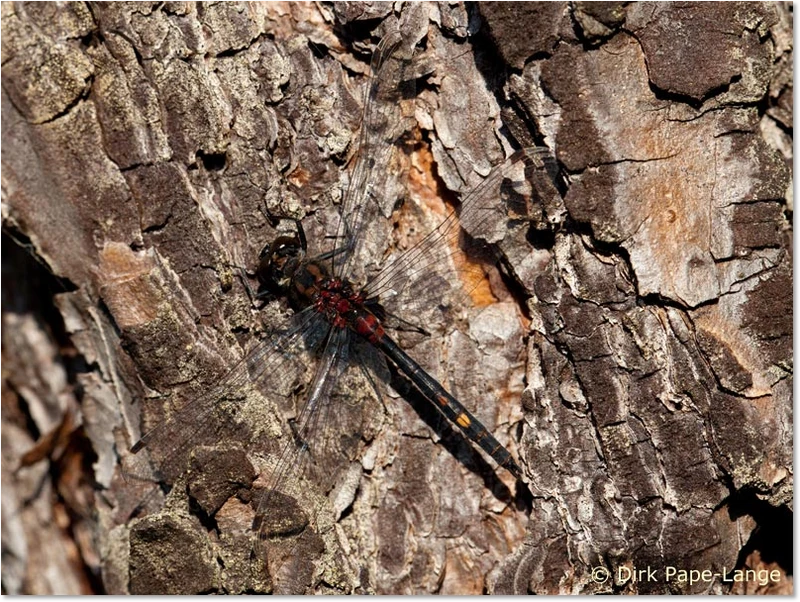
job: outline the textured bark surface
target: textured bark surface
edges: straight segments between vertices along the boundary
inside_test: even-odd
[[[393,3],[7,3],[2,4],[2,213],[3,217],[2,584],[4,593],[177,593],[282,591],[413,593],[788,593],[792,591],[792,8],[771,3],[421,3],[401,8]],[[286,313],[254,310],[237,267],[255,268],[259,250],[276,235],[261,210],[303,216],[313,252],[325,248],[358,139],[362,99],[374,43],[400,22],[408,39],[421,41],[408,191],[384,183],[385,218],[375,223],[368,246],[376,263],[414,235],[415,219],[435,225],[445,207],[486,177],[514,146],[547,146],[557,158],[562,197],[533,208],[499,243],[503,270],[488,270],[466,303],[440,302],[449,308],[429,338],[400,337],[410,354],[461,399],[520,460],[526,483],[516,483],[439,422],[390,391],[379,401],[369,387],[353,385],[338,420],[363,420],[358,458],[339,479],[338,497],[321,510],[317,527],[276,545],[295,559],[280,580],[252,552],[253,499],[286,419],[267,405],[223,440],[199,439],[189,472],[166,496],[148,480],[146,460],[127,451],[140,434],[223,377],[245,351]],[[293,522],[300,499],[281,510]]]

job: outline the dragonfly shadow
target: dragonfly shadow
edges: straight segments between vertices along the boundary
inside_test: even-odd
[[[390,362],[386,362],[389,364],[390,378],[389,383],[411,406],[421,419],[439,436],[441,445],[465,467],[483,479],[485,487],[492,492],[495,498],[505,503],[514,503],[518,506],[517,498],[505,484],[498,478],[495,467],[484,459],[483,457],[460,432],[450,425],[446,419],[431,403],[427,398],[418,391],[411,381]]]

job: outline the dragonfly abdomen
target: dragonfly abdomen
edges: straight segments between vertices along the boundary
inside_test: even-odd
[[[384,332],[377,318],[369,314],[377,324],[381,335],[371,341],[410,379],[429,401],[434,402],[438,410],[449,420],[460,428],[464,435],[476,443],[500,465],[507,469],[517,479],[522,478],[522,471],[509,452],[458,400],[449,393],[411,358]],[[371,322],[368,318],[364,322]]]

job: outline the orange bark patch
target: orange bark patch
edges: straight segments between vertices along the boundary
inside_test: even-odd
[[[397,217],[398,228],[403,230],[402,235],[409,247],[420,239],[422,234],[439,225],[458,205],[454,196],[444,186],[435,171],[435,161],[429,146],[423,143],[418,143],[411,154],[411,166],[408,187],[410,196],[424,210],[424,226],[416,232],[410,232],[407,220],[409,216],[404,212],[409,211],[407,205],[402,209]],[[448,251],[456,277],[461,282],[464,292],[468,294],[476,307],[484,307],[497,302],[486,273],[481,262],[471,257],[459,247],[459,237],[447,237],[450,247]]]

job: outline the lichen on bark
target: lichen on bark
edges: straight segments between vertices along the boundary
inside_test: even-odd
[[[249,390],[250,422],[234,416],[221,442],[210,425],[189,471],[166,498],[140,479],[151,468],[127,451],[140,434],[219,381],[245,352],[287,318],[286,306],[256,312],[241,278],[275,234],[265,210],[302,217],[313,253],[325,250],[352,168],[371,51],[399,23],[420,44],[409,179],[402,190],[388,178],[375,193],[384,202],[367,246],[376,263],[402,248],[487,176],[515,146],[546,146],[556,158],[558,195],[542,194],[495,245],[503,258],[465,298],[442,300],[428,339],[405,333],[400,342],[511,449],[525,471],[525,483],[515,483],[452,434],[436,429],[394,393],[377,401],[366,383],[350,385],[363,404],[350,403],[337,419],[365,424],[358,457],[341,480],[317,532],[307,531],[291,547],[290,586],[319,592],[440,593],[758,593],[791,591],[792,431],[791,6],[769,3],[416,3],[2,3],[3,327],[3,590],[8,593],[237,593],[270,591],[276,581],[262,561],[253,561],[251,524],[260,468],[275,454],[286,417]],[[718,575],[737,566],[779,571],[769,584],[724,581]],[[710,581],[691,583],[663,578],[666,566],[716,572]],[[662,577],[652,582],[624,580],[625,568],[649,568]],[[286,530],[299,529],[296,518],[307,499],[286,504]]]

